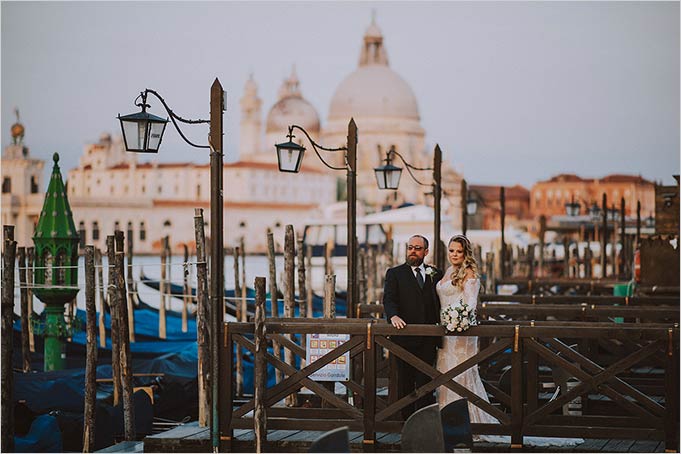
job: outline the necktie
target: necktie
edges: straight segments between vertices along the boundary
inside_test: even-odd
[[[421,268],[419,267],[420,268],[416,268],[415,272],[417,281],[420,288],[423,289],[424,285],[424,279],[421,273]]]

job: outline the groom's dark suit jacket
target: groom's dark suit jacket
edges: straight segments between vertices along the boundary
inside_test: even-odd
[[[389,323],[392,316],[397,315],[408,324],[435,324],[440,322],[440,305],[436,290],[436,284],[442,277],[442,273],[433,267],[426,267],[435,269],[436,273],[432,277],[426,274],[423,290],[419,286],[412,267],[405,263],[387,270],[384,288],[383,303],[386,316]],[[406,347],[419,345],[424,342],[433,342],[434,347],[442,342],[440,337],[392,336],[395,342]]]

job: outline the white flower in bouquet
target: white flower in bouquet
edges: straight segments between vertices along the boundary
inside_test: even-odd
[[[442,310],[441,316],[443,324],[448,332],[462,332],[477,324],[475,315],[475,311],[470,308],[461,298],[457,305],[451,305]]]

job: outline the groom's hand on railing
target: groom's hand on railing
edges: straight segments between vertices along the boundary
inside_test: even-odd
[[[400,318],[400,317],[396,315],[391,317],[390,322],[392,326],[398,329],[402,329],[403,328],[407,325],[405,321]]]

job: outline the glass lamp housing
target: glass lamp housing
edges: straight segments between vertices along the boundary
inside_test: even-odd
[[[168,120],[149,113],[143,110],[140,112],[118,117],[120,122],[126,149],[131,152],[152,153],[157,153],[160,146],[164,131]]]
[[[395,190],[399,187],[399,183],[401,176],[402,168],[395,166],[391,164],[386,165],[375,168],[374,169],[378,187],[378,188],[382,190],[388,189],[389,190]]]

